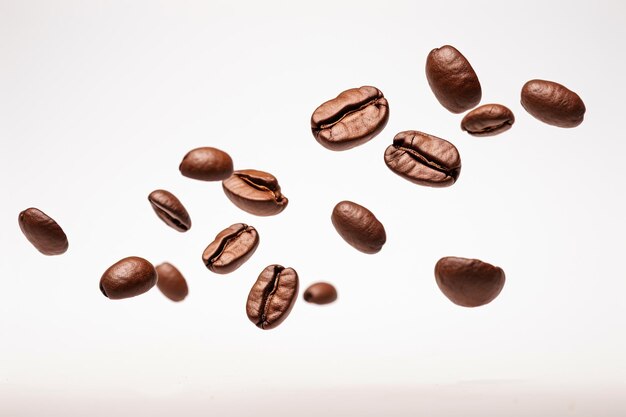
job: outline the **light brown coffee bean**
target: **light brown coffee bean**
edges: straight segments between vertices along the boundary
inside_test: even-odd
[[[257,248],[259,243],[259,235],[255,228],[242,223],[237,223],[221,231],[215,238],[213,242],[209,244],[203,253],[202,257],[203,261],[207,268],[213,272],[220,274],[226,274],[232,272],[237,269],[250,258]]]
[[[169,226],[180,232],[185,232],[191,228],[191,220],[189,214],[178,198],[168,191],[164,190],[156,190],[149,194],[148,199],[154,211],[161,220]]]
[[[156,285],[163,294],[172,301],[179,302],[185,299],[188,294],[188,286],[185,279],[178,269],[171,264],[166,262],[159,265],[155,268],[158,276],[157,284]]]
[[[474,136],[492,136],[497,135],[510,129],[515,121],[514,115],[511,110],[504,106],[499,104],[486,104],[476,108],[465,115],[461,123],[461,129]]]
[[[500,268],[479,260],[455,257],[444,257],[438,261],[435,267],[435,275],[437,283],[443,294],[455,304],[466,307],[475,307],[485,305],[495,299],[500,293],[505,283],[505,276],[504,271]]]
[[[299,281],[298,276],[295,270],[291,268],[285,268],[279,265],[270,265],[264,269],[251,289],[248,298],[246,306],[246,312],[249,319],[258,327],[265,330],[275,328],[284,321],[291,311],[297,298],[299,286]]]
[[[227,197],[239,208],[249,213],[260,216],[270,216],[275,215],[281,212],[287,207],[288,199],[281,193],[281,189],[276,178],[272,174],[257,170],[248,169],[235,171],[232,176],[222,182],[223,189]]]
[[[334,302],[337,298],[337,292],[334,286],[328,283],[324,282],[319,282],[311,285],[304,291],[303,297],[306,302],[323,305],[324,304],[328,304]]]
[[[339,234],[345,241],[359,251],[369,254],[373,254],[379,252],[386,241],[386,233],[382,224],[370,210],[356,203],[349,201],[342,201],[335,206],[332,213],[331,218],[332,223]]]
[[[221,181],[229,177],[233,172],[233,162],[230,156],[225,152],[216,148],[210,147],[201,147],[192,150],[185,155],[179,167],[181,174],[189,178],[206,181]]]

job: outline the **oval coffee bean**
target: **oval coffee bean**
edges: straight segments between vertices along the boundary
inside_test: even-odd
[[[475,307],[487,304],[497,297],[501,291],[505,283],[505,276],[504,271],[500,268],[476,259],[470,259],[455,257],[444,257],[438,261],[435,267],[435,275],[437,283],[443,294],[455,304],[466,307]]]
[[[328,283],[323,282],[319,282],[311,285],[304,291],[303,297],[306,302],[317,304],[328,304],[334,302],[337,298],[337,292],[334,286]]]
[[[440,48],[433,49],[428,55],[426,63],[426,74],[428,82],[437,99],[445,108],[454,113],[461,113],[470,109],[478,105],[481,99],[482,93],[481,86],[477,76],[474,70],[466,58],[455,48],[449,45],[445,45]]]
[[[385,163],[396,174],[416,184],[433,187],[446,187],[454,184],[460,175],[461,167],[461,161],[459,153],[455,146],[446,140],[418,131],[406,131],[398,133],[394,138],[393,143],[386,150],[384,156]]]
[[[528,113],[537,119],[543,122],[557,127],[570,128],[580,125],[583,121],[586,108],[581,98],[574,92],[562,85],[555,82],[535,79],[527,82],[523,87],[521,93],[521,103]]]
[[[187,211],[180,201],[171,193],[165,190],[156,190],[149,194],[148,199],[158,217],[169,226],[180,232],[185,232],[191,228],[191,220]]]
[[[350,89],[340,93],[337,97],[322,104],[315,110],[311,118],[311,128],[314,136],[319,143],[329,149],[337,151],[346,150],[367,142],[381,132],[387,123],[389,116],[389,106],[381,91],[374,87],[368,86]]]
[[[360,251],[369,254],[373,254],[379,252],[386,241],[386,233],[382,224],[371,211],[364,207],[351,201],[342,201],[335,206],[331,216],[331,220],[335,228],[341,237],[349,244]]]
[[[225,152],[216,148],[210,147],[201,147],[192,150],[185,155],[179,167],[179,169],[183,176],[199,180],[210,181],[220,181],[229,177],[233,172],[233,162],[230,156]]]
[[[45,255],[59,255],[65,253],[69,246],[67,237],[63,230],[53,219],[37,208],[28,208],[20,213],[18,217],[18,223],[21,230],[25,236],[38,251]]]
[[[136,296],[144,293],[151,289],[157,282],[157,272],[151,263],[142,258],[133,256],[125,258],[117,262],[107,269],[102,276],[100,282],[100,291],[107,297],[111,299],[122,299]]]
[[[224,192],[229,199],[239,208],[249,213],[260,216],[268,216],[275,215],[283,211],[287,206],[288,200],[285,196],[281,194],[281,190],[277,180],[273,175],[262,171],[248,169],[235,171],[232,176],[222,182]]]
[[[157,273],[158,279],[156,284],[160,291],[168,298],[173,301],[178,302],[184,300],[188,294],[188,286],[185,279],[178,269],[171,264],[166,262],[159,265],[155,268]]]
[[[510,129],[515,120],[514,116],[511,110],[504,106],[499,104],[487,104],[478,107],[466,114],[461,123],[461,129],[474,136],[491,136],[499,134]]]
[[[246,309],[248,318],[258,327],[265,330],[274,328],[284,321],[292,309],[297,297],[299,286],[299,281],[298,276],[295,270],[291,268],[285,268],[279,265],[270,265],[264,269],[251,289],[247,300]]]
[[[234,224],[220,232],[204,251],[202,257],[203,261],[207,268],[213,272],[220,274],[226,274],[232,272],[238,268],[249,259],[256,250],[259,243],[259,236],[255,228],[242,223]]]

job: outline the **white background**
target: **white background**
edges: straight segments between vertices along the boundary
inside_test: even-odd
[[[134,415],[344,415],[617,416],[626,414],[626,319],[624,267],[624,121],[626,10],[619,2],[427,2],[229,2],[70,2],[0,0],[0,255],[0,416]],[[427,52],[448,43],[457,47],[471,62],[484,88],[482,104],[495,102],[510,106],[517,120],[510,132],[491,138],[473,138],[459,129],[462,116],[449,113],[435,99],[423,74]],[[239,210],[226,199],[219,184],[183,178],[177,166],[188,149],[212,145],[230,153],[237,169],[252,168],[273,172],[291,202],[279,216],[260,219]],[[391,104],[387,129],[367,144],[346,152],[330,152],[311,136],[309,118],[315,107],[346,89],[363,85],[380,87]],[[340,298],[324,308],[298,300],[289,318],[277,330],[259,331],[245,316],[247,292],[261,270],[272,262],[296,268],[303,288],[320,279],[335,283]],[[413,185],[387,170],[382,155],[397,131],[418,129],[451,140],[461,152],[463,167],[458,183],[444,190]],[[172,303],[155,289],[137,298],[112,302],[97,289],[102,271],[130,254],[175,264],[187,278],[191,293],[183,303]],[[469,310],[452,304],[439,292],[432,272],[437,259],[447,256],[476,257],[504,268],[508,279],[500,296],[488,306]],[[519,104],[520,87],[532,77],[557,81],[579,93],[588,108],[584,123],[576,129],[557,129],[534,120]],[[389,241],[378,255],[364,255],[343,242],[329,222],[333,205],[346,198],[370,208],[385,225]],[[210,273],[201,262],[202,251],[220,230],[238,221],[257,227],[262,241],[256,254],[240,269],[226,277]],[[59,257],[43,257],[23,238],[17,224],[18,212],[35,205],[58,221],[70,238],[69,252]],[[153,214],[146,196],[157,187],[174,192],[189,210],[194,226],[184,235],[167,227]]]

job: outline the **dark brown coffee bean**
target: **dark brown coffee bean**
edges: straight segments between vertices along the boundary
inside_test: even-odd
[[[491,136],[499,134],[510,129],[515,120],[514,116],[511,110],[504,106],[499,104],[487,104],[476,108],[465,115],[461,123],[461,129],[474,136]]]
[[[418,131],[406,131],[396,134],[392,144],[386,150],[384,156],[385,163],[396,174],[416,184],[433,187],[446,187],[454,184],[460,175],[461,167],[461,161],[459,153],[455,146],[446,140]]]
[[[496,298],[501,291],[505,283],[505,276],[504,271],[500,268],[476,259],[470,259],[455,257],[444,257],[438,261],[435,267],[435,275],[438,286],[445,296],[451,300],[455,304],[466,307],[475,307],[487,304]]]
[[[328,304],[334,302],[337,298],[337,292],[334,286],[328,283],[323,282],[319,282],[311,285],[304,291],[303,297],[306,302],[317,304]]]
[[[60,226],[55,221],[40,210],[36,208],[28,208],[20,213],[18,217],[18,223],[21,230],[26,237],[37,250],[45,255],[59,255],[65,253],[68,248],[68,240],[66,235]]]
[[[461,113],[470,109],[478,105],[481,99],[482,93],[481,86],[477,76],[474,70],[466,58],[455,48],[449,45],[445,45],[440,48],[433,49],[428,55],[426,63],[426,74],[428,82],[437,99],[445,108],[454,113]]]
[[[259,243],[259,236],[255,228],[242,223],[236,223],[220,232],[204,251],[202,257],[203,261],[207,268],[213,272],[220,274],[226,274],[232,272],[238,268],[249,259],[256,250]]]
[[[291,268],[285,268],[279,265],[270,265],[264,269],[251,289],[247,300],[246,309],[248,318],[258,327],[262,329],[273,329],[284,321],[292,309],[297,297],[299,286],[299,281],[298,276],[295,270]]]
[[[311,128],[314,136],[319,143],[329,149],[337,151],[346,150],[367,142],[381,132],[387,123],[389,116],[389,106],[381,91],[374,87],[368,86],[359,87],[344,91],[335,98],[324,103],[315,110],[311,118]]]
[[[235,171],[232,176],[222,182],[223,189],[227,197],[239,208],[249,213],[260,216],[268,216],[275,215],[283,211],[287,206],[288,200],[285,196],[281,194],[281,190],[277,180],[273,175],[262,171],[248,169]]]
[[[583,121],[586,108],[581,98],[574,92],[562,85],[555,82],[535,79],[527,82],[523,87],[521,93],[521,103],[528,113],[537,119],[545,123],[555,126],[565,128],[571,128],[580,125]]]
[[[225,152],[215,148],[209,147],[201,147],[192,150],[185,155],[179,167],[180,172],[187,177],[199,180],[210,181],[220,181],[229,177],[233,172],[233,162],[230,156]]]
[[[331,218],[332,223],[339,234],[346,242],[358,250],[368,254],[373,254],[379,252],[386,241],[386,233],[382,224],[371,211],[360,205],[350,201],[342,201],[335,206],[332,213]]]
[[[154,190],[148,197],[148,199],[158,217],[169,226],[180,232],[185,232],[191,228],[191,220],[187,211],[180,201],[171,193],[165,190]]]
[[[173,301],[178,302],[184,300],[188,294],[188,286],[185,279],[178,269],[169,263],[162,263],[155,268],[157,273],[158,279],[156,284],[160,291],[168,298]]]
[[[100,282],[100,291],[107,297],[111,299],[122,299],[136,296],[144,293],[151,289],[157,282],[157,273],[153,265],[145,259],[133,256],[125,258],[117,262],[107,269],[102,276]]]

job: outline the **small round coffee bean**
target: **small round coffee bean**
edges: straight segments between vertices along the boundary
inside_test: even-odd
[[[232,176],[222,182],[223,189],[227,197],[239,208],[249,213],[259,216],[270,216],[278,214],[284,210],[288,204],[288,199],[281,193],[281,189],[276,178],[272,174],[257,170],[248,169],[235,171]]]
[[[571,128],[580,125],[583,121],[586,110],[585,106],[581,98],[574,92],[562,85],[555,82],[535,79],[527,82],[523,87],[521,93],[521,103],[528,113],[537,119],[545,123],[555,126],[565,128]]]
[[[191,228],[191,219],[186,209],[176,196],[165,190],[156,190],[149,194],[148,199],[158,217],[169,226],[180,232],[185,232]]]
[[[233,172],[233,162],[230,156],[225,152],[216,148],[210,147],[201,147],[192,150],[185,155],[179,167],[180,172],[184,176],[194,179],[206,181],[221,181],[229,177]]]
[[[259,235],[255,228],[242,223],[237,223],[221,231],[215,238],[213,242],[209,244],[203,253],[202,258],[204,263],[208,269],[215,273],[222,274],[226,274],[232,272],[237,269],[251,257],[256,250],[259,244]]]
[[[332,223],[339,234],[345,241],[359,251],[369,254],[373,254],[379,252],[386,241],[386,233],[383,225],[370,210],[356,203],[349,201],[342,201],[335,206],[332,213],[331,218]]]
[[[184,300],[188,294],[188,286],[185,279],[178,269],[171,264],[166,262],[159,265],[155,268],[158,276],[157,285],[158,289],[168,298],[173,301],[178,302]]]
[[[458,150],[452,143],[432,135],[417,131],[406,131],[398,133],[394,138],[393,143],[386,150],[384,156],[385,163],[391,171],[407,180],[420,185],[432,187],[445,187],[450,186],[456,182],[460,174],[461,168],[461,160]]]
[[[514,115],[511,110],[504,106],[499,104],[486,104],[476,108],[465,115],[461,123],[461,129],[474,136],[492,136],[497,135],[510,129],[515,121]]]
[[[319,282],[311,285],[304,291],[303,297],[306,302],[323,305],[324,304],[328,304],[334,302],[337,298],[337,292],[334,286],[328,283],[324,282]]]
[[[21,230],[30,243],[41,253],[49,256],[62,254],[66,252],[69,246],[67,236],[57,222],[40,210],[36,208],[28,208],[20,213],[18,217],[18,223]]]
[[[426,63],[426,74],[428,82],[432,90],[440,104],[453,113],[462,113],[478,105],[481,99],[482,93],[481,86],[477,76],[474,70],[467,59],[455,48],[449,45],[445,45],[440,48],[433,49],[428,55]]]
[[[258,327],[265,330],[272,329],[276,327],[284,321],[291,311],[297,298],[299,286],[299,281],[298,276],[295,270],[291,268],[286,268],[280,265],[270,265],[264,269],[251,289],[247,300],[246,311],[248,318]]]
[[[455,304],[466,307],[475,307],[487,304],[496,298],[500,293],[505,283],[505,272],[500,268],[479,260],[455,257],[444,257],[438,261],[435,267],[436,282],[443,294]]]
[[[359,88],[353,88],[340,93],[337,97],[322,104],[313,113],[311,119],[311,129],[316,140],[327,149],[338,151],[346,150],[365,143],[373,138],[383,130],[389,118],[389,106],[381,91],[375,87],[364,86]]]
[[[107,297],[111,299],[121,299],[133,297],[144,293],[151,289],[157,282],[157,273],[153,265],[143,258],[133,256],[122,259],[111,266],[105,271],[100,280],[100,291]]]

